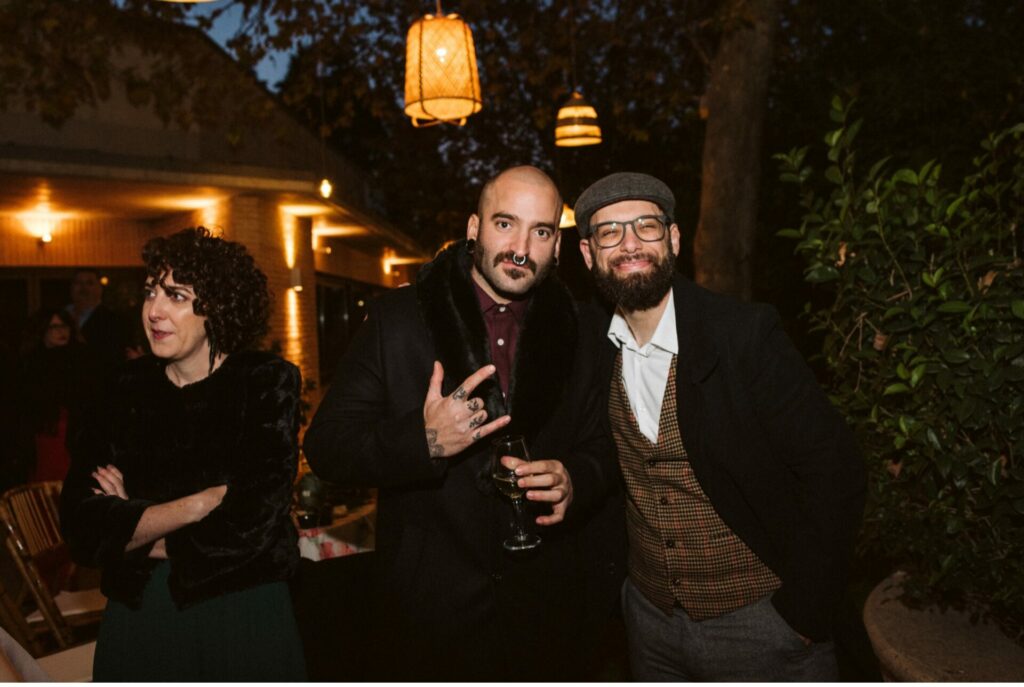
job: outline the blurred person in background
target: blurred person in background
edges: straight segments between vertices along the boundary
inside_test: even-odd
[[[65,479],[71,459],[67,447],[69,428],[80,421],[87,405],[94,397],[99,381],[99,366],[94,352],[81,340],[74,320],[65,310],[49,308],[41,310],[32,318],[28,340],[17,369],[14,399],[17,419],[16,460],[21,467],[15,469],[21,476],[11,484]]]
[[[127,328],[118,314],[111,308],[103,304],[103,286],[99,272],[91,268],[79,268],[74,274],[70,290],[71,302],[64,308],[74,319],[83,339],[93,347],[105,368],[109,370],[125,360],[125,349],[128,343]]]

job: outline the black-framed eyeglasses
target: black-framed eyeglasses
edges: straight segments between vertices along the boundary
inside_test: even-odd
[[[627,228],[631,227],[639,240],[646,242],[654,242],[664,239],[669,219],[666,215],[647,215],[638,217],[632,221],[619,221],[603,222],[592,226],[591,234],[600,248],[612,248],[619,245],[625,238]]]

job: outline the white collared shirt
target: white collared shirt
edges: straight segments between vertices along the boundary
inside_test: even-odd
[[[657,443],[659,420],[673,356],[678,355],[678,342],[674,304],[674,298],[670,296],[655,333],[649,342],[640,348],[637,343],[625,320],[618,311],[613,316],[608,332],[608,338],[622,351],[622,378],[631,408],[636,418],[641,432],[653,443]]]

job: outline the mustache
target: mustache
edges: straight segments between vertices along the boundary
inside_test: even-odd
[[[610,267],[616,267],[628,262],[641,261],[648,261],[654,263],[658,262],[655,255],[646,253],[635,253],[631,254],[623,254],[609,261]]]
[[[501,253],[496,254],[493,260],[493,266],[498,267],[504,260],[512,261],[516,254],[514,251],[506,251]],[[516,265],[516,267],[524,267],[536,274],[538,267],[536,262],[531,258],[527,256],[527,259],[525,265]]]

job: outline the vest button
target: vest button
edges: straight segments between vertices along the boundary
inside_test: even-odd
[[[666,497],[662,497],[659,499],[659,503],[664,506],[669,504],[669,499]]]
[[[649,459],[646,464],[650,467],[654,467],[656,463],[657,462],[653,459]]]
[[[675,586],[679,586],[681,583],[681,578],[676,577],[678,578],[673,578],[671,582]]]
[[[665,544],[666,548],[673,548],[675,545],[675,541],[670,539],[665,541]]]
[[[492,580],[497,583],[500,583],[502,580],[502,575],[499,573],[495,572],[491,574]]]

